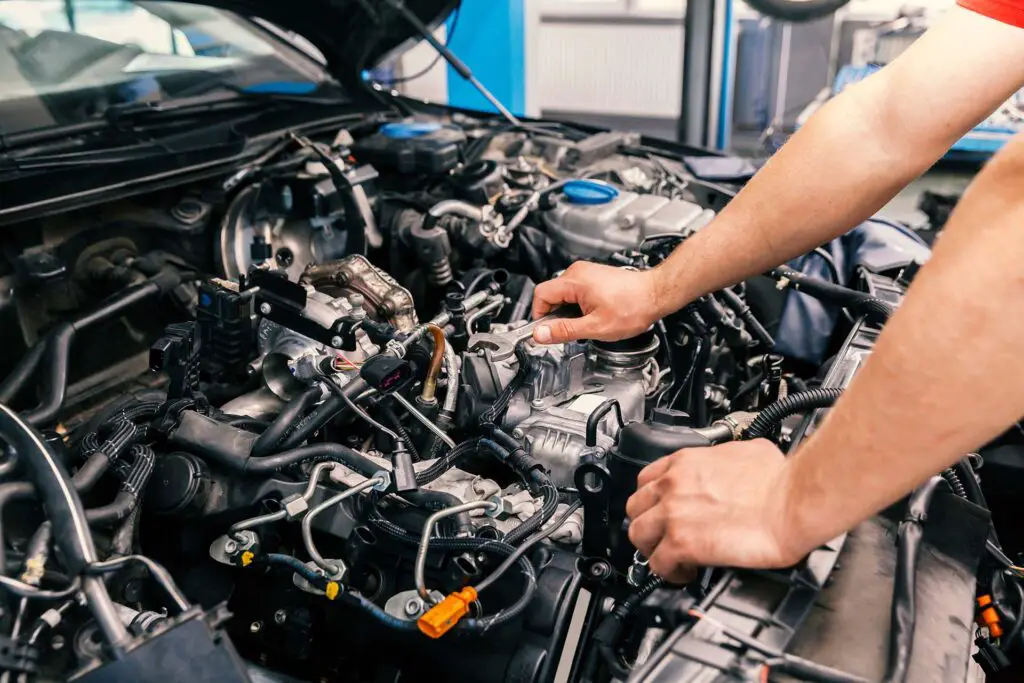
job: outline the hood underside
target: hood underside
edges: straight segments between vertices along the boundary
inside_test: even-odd
[[[299,34],[314,44],[326,56],[331,73],[340,80],[351,82],[359,78],[362,70],[370,68],[407,41],[420,39],[418,32],[397,10],[384,0],[301,0],[297,3],[282,2],[278,0],[187,0],[195,3],[229,10],[241,15],[263,19],[283,28]],[[461,0],[404,0],[404,5],[416,15],[422,23],[433,29],[459,5]]]

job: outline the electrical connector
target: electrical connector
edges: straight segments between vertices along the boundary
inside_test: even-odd
[[[989,633],[992,638],[1000,638],[1003,634],[1003,629],[1001,625],[999,616],[994,607],[991,595],[982,595],[977,598],[977,604],[979,608],[977,619],[979,626],[988,628]]]
[[[477,598],[477,592],[473,587],[467,586],[458,592],[450,594],[420,617],[417,622],[420,631],[429,637],[436,639],[441,637],[455,626],[469,612],[470,606]]]

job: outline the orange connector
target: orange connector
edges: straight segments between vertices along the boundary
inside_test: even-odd
[[[436,639],[441,637],[455,626],[469,611],[469,607],[477,598],[477,591],[472,587],[468,586],[456,593],[452,593],[430,609],[418,619],[418,628],[427,636]]]
[[[978,625],[984,627],[988,628],[991,637],[998,638],[1003,635],[1003,630],[1001,625],[999,616],[992,604],[992,599],[990,595],[982,595],[977,598],[977,603],[980,610],[977,617]]]

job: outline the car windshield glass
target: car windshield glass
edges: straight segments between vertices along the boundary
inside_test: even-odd
[[[110,105],[171,101],[223,89],[248,92],[345,99],[342,92],[304,46],[301,50],[278,36],[286,35],[225,11],[184,2],[111,0],[0,0],[0,135],[97,119]]]

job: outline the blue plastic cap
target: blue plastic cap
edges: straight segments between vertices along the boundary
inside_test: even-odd
[[[562,191],[571,204],[596,205],[609,203],[619,196],[619,190],[608,184],[591,180],[570,180],[563,185]]]
[[[441,129],[441,124],[434,122],[397,122],[383,125],[379,130],[380,133],[389,138],[396,139],[409,139],[419,137],[433,133]]]

